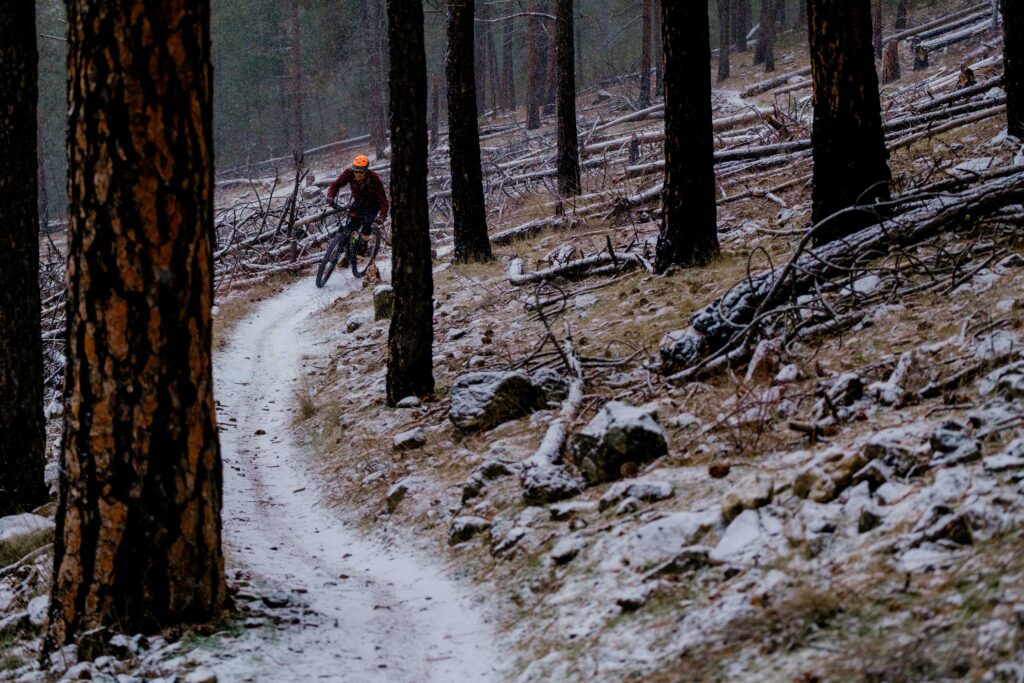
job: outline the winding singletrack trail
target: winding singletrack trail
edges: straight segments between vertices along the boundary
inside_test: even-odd
[[[238,640],[239,651],[210,664],[221,680],[298,681],[489,681],[501,679],[493,629],[459,587],[445,577],[443,569],[409,550],[392,548],[361,538],[321,504],[317,484],[307,473],[310,454],[297,444],[290,427],[297,407],[295,388],[304,354],[313,354],[331,334],[322,330],[312,315],[329,303],[352,292],[360,284],[347,273],[337,272],[324,289],[317,290],[309,276],[262,302],[236,328],[227,349],[215,355],[215,377],[225,474],[224,534],[230,575],[238,568],[251,575],[255,586],[299,599],[310,608],[298,622],[248,631]]]

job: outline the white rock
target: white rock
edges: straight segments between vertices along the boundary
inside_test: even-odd
[[[718,522],[719,514],[716,509],[699,512],[675,512],[642,525],[621,536],[602,540],[595,550],[597,556],[603,557],[602,568],[614,571],[626,566],[641,572],[672,559],[686,547],[693,544]]]
[[[894,505],[907,497],[913,490],[912,486],[896,482],[884,482],[875,492],[875,496],[882,505]]]
[[[407,396],[396,403],[396,408],[413,408],[418,407],[422,405],[421,399],[416,396]]]
[[[783,524],[770,510],[760,510],[745,510],[727,527],[719,542],[709,555],[710,559],[717,562],[743,564],[762,563],[782,552],[784,548],[783,537]]]
[[[692,427],[700,426],[701,423],[699,419],[690,413],[682,413],[669,417],[666,421],[669,426],[680,429],[684,429]]]
[[[582,537],[575,535],[571,535],[559,540],[550,553],[549,556],[555,564],[566,564],[576,557],[586,546],[586,542]]]
[[[773,381],[777,384],[784,384],[794,382],[802,378],[803,374],[799,367],[795,364],[787,364],[780,369]]]
[[[633,498],[640,501],[651,502],[663,500],[672,496],[674,491],[672,484],[664,481],[631,479],[617,482],[610,487],[600,499],[598,508],[603,511],[622,499]]]
[[[760,508],[771,503],[774,493],[774,481],[770,477],[755,473],[747,476],[730,489],[723,499],[722,508],[722,514],[726,521],[730,521],[744,510]]]
[[[46,618],[49,605],[49,597],[44,595],[38,596],[28,602],[27,609],[31,623],[35,626],[40,627],[44,625]]]
[[[418,427],[401,433],[393,437],[393,448],[397,451],[405,451],[423,447],[427,442],[427,436],[423,428]]]
[[[1020,338],[1015,332],[1007,330],[998,330],[980,337],[974,347],[975,359],[991,361],[1006,357],[1021,350]]]
[[[218,678],[216,674],[213,670],[206,668],[198,668],[191,672],[185,676],[185,683],[217,683]]]
[[[966,467],[961,465],[956,467],[940,469],[936,473],[934,482],[928,491],[928,500],[931,505],[942,505],[947,506],[954,505],[961,501],[971,487],[971,476]]]
[[[365,311],[358,311],[349,315],[346,321],[346,331],[350,333],[355,331],[372,321],[373,317],[372,313]]]

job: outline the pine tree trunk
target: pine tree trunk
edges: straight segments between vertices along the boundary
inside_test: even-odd
[[[543,99],[543,90],[542,81],[544,77],[544,73],[542,53],[543,47],[541,20],[533,15],[540,11],[539,0],[530,0],[528,7],[531,15],[527,19],[527,57],[526,112],[527,130],[533,130],[540,127],[540,109]]]
[[[299,19],[299,0],[291,0],[289,28],[290,38],[290,83],[292,142],[292,152],[300,155],[304,149],[302,86],[301,55],[301,35]]]
[[[368,64],[371,85],[370,90],[371,109],[370,116],[370,143],[378,160],[384,157],[387,144],[386,113],[382,84],[386,77],[383,64],[383,53],[386,49],[384,25],[381,0],[367,0],[364,15],[366,22],[365,30],[367,38]]]
[[[203,0],[171,0],[155,5],[142,0],[108,3],[68,1],[69,156],[68,360],[65,391],[64,449],[49,633],[49,647],[61,646],[79,632],[101,625],[113,625],[123,632],[153,632],[173,624],[206,621],[219,614],[225,599],[224,563],[221,545],[222,473],[212,384],[211,315],[213,292],[213,170],[209,3]]]
[[[449,143],[452,190],[452,210],[454,229],[454,260],[458,262],[485,261],[491,258],[482,182],[478,121],[475,115],[477,98],[474,86],[479,79],[474,78],[473,46],[474,42],[474,0],[450,0],[448,12],[448,48],[446,66],[448,98]]]
[[[883,60],[882,78],[883,84],[888,84],[897,81],[901,78],[901,69],[899,59],[899,41],[893,40],[888,45],[885,50]]]
[[[410,395],[426,396],[435,390],[432,368],[433,312],[433,288],[427,196],[427,132],[423,115],[426,105],[426,66],[422,0],[387,0],[390,54],[390,83],[392,159],[391,169],[392,219],[392,280],[395,298],[389,333],[386,387],[389,406]]]
[[[484,34],[486,29],[469,34],[473,48],[470,54],[473,64],[475,83],[474,91],[478,96],[474,97],[477,115],[479,117],[484,115],[486,110],[487,85],[486,80],[487,69],[486,64],[486,44]]]
[[[1024,4],[1013,0],[1003,0],[1003,11],[1005,79],[1007,95],[1008,133],[1019,138],[1024,138]]]
[[[872,42],[876,59],[881,60],[883,56],[883,31],[882,8],[882,0],[874,0],[872,32]]]
[[[655,67],[655,97],[663,97],[664,91],[663,75],[664,69],[664,60],[661,37],[662,33],[661,20],[662,14],[661,10],[662,0],[654,0],[653,15],[654,28],[652,31],[652,47],[655,53],[654,63]]]
[[[546,45],[546,71],[543,113],[547,115],[554,114],[556,109],[558,86],[558,76],[557,59],[553,24],[545,27]],[[544,12],[553,11],[548,2],[544,0]],[[557,0],[553,0],[557,4]]]
[[[881,122],[879,90],[871,46],[872,28],[869,0],[810,0],[808,7],[810,51],[814,89],[814,119],[812,137],[814,167],[812,220],[816,224],[835,213],[856,205],[867,205],[890,198],[889,183],[891,179]],[[821,244],[849,234],[878,220],[873,210],[845,213],[831,220],[826,228],[819,231],[815,242]]]
[[[718,254],[717,224],[710,75],[708,68],[710,45],[708,5],[703,2],[664,2],[662,7],[663,45],[665,58],[665,185],[663,204],[663,225],[657,248],[655,268],[660,273],[673,264],[686,266],[706,263]]]
[[[563,197],[579,195],[581,188],[577,125],[576,118],[574,55],[574,33],[573,0],[556,0],[557,6],[555,33],[554,39],[556,46],[558,74],[558,102],[557,111],[558,125],[557,138],[558,170],[558,192]]]
[[[762,0],[760,23],[760,28],[755,53],[754,64],[764,64],[766,73],[775,71],[774,54],[775,28],[776,17],[775,0]]]
[[[650,107],[651,97],[650,85],[652,25],[652,0],[642,0],[642,12],[641,16],[642,30],[641,50],[639,72],[639,96],[638,107],[643,108]]]
[[[439,75],[435,74],[432,77],[431,100],[431,104],[429,124],[429,149],[432,150],[436,148],[439,142],[440,95]]]
[[[733,13],[731,0],[717,0],[717,6],[719,21],[719,54],[717,78],[718,82],[722,82],[730,77],[730,47],[732,31],[732,15]]]
[[[502,76],[505,104],[504,108],[508,111],[515,111],[517,103],[516,96],[513,54],[514,30],[514,19],[510,17],[503,21]]]
[[[734,0],[733,11],[733,29],[735,44],[735,49],[739,52],[746,52],[748,48],[747,43],[747,36],[751,28],[751,0]]]
[[[899,0],[897,5],[894,26],[894,31],[904,31],[908,26],[908,4],[907,0]]]
[[[482,24],[485,32],[487,77],[489,88],[491,107],[495,113],[503,109],[503,100],[501,79],[499,77],[496,46],[494,37],[495,31],[494,25],[488,21]],[[490,19],[490,4],[484,2],[483,7],[484,19]]]
[[[37,176],[38,196],[37,207],[38,205],[38,220],[41,231],[49,232],[49,213],[48,188],[42,132],[43,132],[41,120],[36,127]]]
[[[44,482],[45,444],[43,409],[43,365],[40,326],[39,257],[39,232],[37,198],[37,73],[38,57],[36,45],[35,4],[34,0],[9,0],[0,15],[0,93],[0,212],[0,381],[0,517],[34,508],[49,500]]]
[[[796,30],[800,30],[807,26],[807,0],[799,0],[797,16],[794,26],[795,25]]]

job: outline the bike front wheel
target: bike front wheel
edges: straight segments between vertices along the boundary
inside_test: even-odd
[[[355,248],[352,249],[353,253],[350,259],[351,265],[351,271],[356,278],[360,278],[364,276],[372,263],[373,263],[381,245],[381,234],[378,227],[373,227],[370,239],[366,243],[366,247],[364,252],[361,256]]]
[[[330,277],[339,261],[343,252],[344,243],[343,242],[344,234],[340,232],[330,239],[329,245],[319,265],[316,277],[316,284],[318,288],[322,288]]]

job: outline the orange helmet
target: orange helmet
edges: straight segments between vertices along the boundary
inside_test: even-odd
[[[352,170],[359,172],[364,172],[368,170],[369,164],[369,160],[367,156],[363,155],[359,155],[354,158],[352,165]]]

